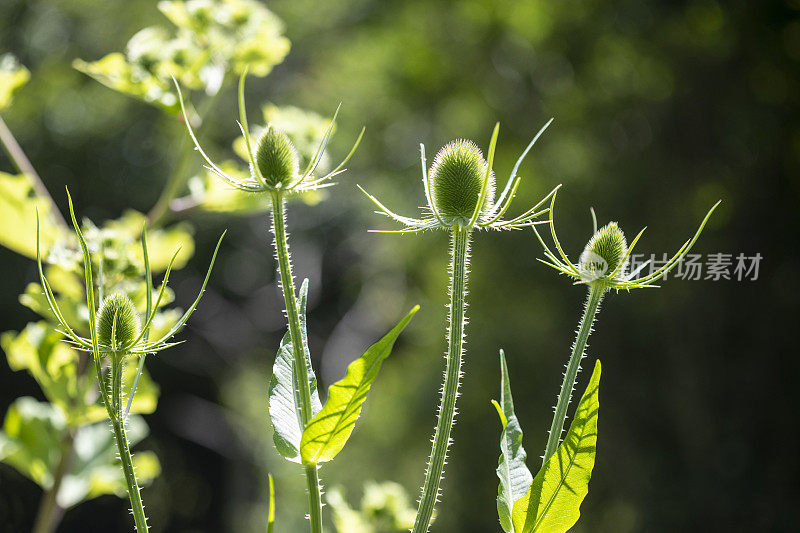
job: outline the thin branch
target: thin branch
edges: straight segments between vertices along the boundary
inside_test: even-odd
[[[20,173],[27,175],[37,196],[48,199],[52,206],[52,213],[56,221],[61,225],[67,227],[66,221],[56,205],[38,174],[2,118],[0,116],[0,140],[8,155],[14,165]]]

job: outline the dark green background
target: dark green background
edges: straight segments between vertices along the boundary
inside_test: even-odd
[[[798,291],[798,173],[800,169],[800,1],[674,1],[350,1],[279,0],[268,4],[286,23],[293,50],[269,78],[250,80],[249,100],[302,106],[327,115],[342,101],[341,127],[331,150],[341,156],[361,123],[368,135],[348,171],[319,206],[292,205],[289,217],[297,275],[311,277],[310,322],[312,354],[324,387],[340,376],[345,365],[414,303],[423,307],[381,373],[352,440],[335,462],[321,471],[326,484],[346,486],[351,503],[360,499],[362,479],[397,480],[416,498],[428,449],[443,362],[448,240],[443,233],[402,236],[367,234],[367,227],[389,228],[354,187],[358,182],[402,213],[412,214],[423,201],[417,143],[426,143],[429,155],[454,136],[472,138],[485,148],[494,122],[502,122],[496,169],[502,178],[532,135],[550,117],[557,118],[520,171],[525,178],[511,212],[520,213],[559,182],[564,184],[555,216],[567,251],[575,259],[591,234],[590,205],[602,221],[617,220],[629,235],[648,225],[640,252],[661,254],[679,247],[714,200],[724,200],[695,249],[699,253],[763,254],[758,281],[666,281],[661,289],[609,295],[590,343],[589,362],[600,356],[604,365],[597,464],[577,532],[794,531],[798,522],[797,355]],[[154,531],[264,531],[266,471],[278,476],[278,532],[304,531],[302,479],[270,446],[265,384],[283,326],[265,215],[246,217],[194,216],[198,249],[194,262],[173,277],[179,303],[188,304],[220,230],[230,229],[212,284],[180,347],[155,357],[148,365],[163,391],[157,413],[147,417],[153,433],[141,446],[157,451],[165,472],[143,495]],[[0,9],[0,52],[13,51],[33,73],[5,117],[63,210],[67,184],[82,215],[100,222],[130,207],[146,212],[158,196],[184,134],[176,120],[100,85],[69,67],[74,58],[92,60],[117,50],[142,26],[166,22],[150,1],[4,0]],[[535,261],[542,254],[530,232],[480,233],[474,238],[465,379],[436,531],[498,532],[495,504],[499,424],[489,400],[498,396],[498,347],[505,347],[531,465],[537,464],[584,295],[582,290]],[[36,277],[33,263],[3,248],[0,252],[0,330],[19,329],[34,316],[17,302],[17,294]],[[28,530],[41,490],[7,466],[0,464],[0,531]],[[125,500],[104,496],[67,513],[60,531],[128,531],[131,526]],[[236,136],[234,93],[225,93],[205,133],[223,148]],[[0,413],[18,396],[40,394],[32,378],[9,370],[0,362]]]

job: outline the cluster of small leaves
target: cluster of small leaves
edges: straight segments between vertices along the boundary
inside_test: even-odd
[[[74,67],[91,76],[110,88],[175,112],[179,111],[178,98],[171,84],[171,76],[177,77],[184,86],[211,94],[217,93],[228,73],[241,74],[247,67],[253,75],[265,76],[284,59],[291,45],[284,35],[282,22],[258,0],[170,0],[158,2],[158,8],[174,26],[170,27],[155,26],[142,29],[130,39],[124,53],[112,53],[94,62],[75,60]]]
[[[333,521],[337,531],[351,533],[392,533],[409,530],[413,526],[416,510],[411,506],[412,502],[402,486],[393,482],[381,482],[367,481],[364,486],[364,493],[358,509],[353,508],[346,502],[344,490],[340,487],[333,487],[328,493],[326,499],[333,512]]]
[[[52,487],[65,438],[74,438],[74,457],[57,495],[57,502],[66,509],[88,499],[111,493],[125,497],[125,480],[117,463],[116,446],[105,421],[107,414],[102,404],[95,381],[94,363],[90,355],[66,345],[40,283],[30,283],[19,300],[42,318],[30,323],[20,332],[8,331],[0,334],[0,343],[12,371],[25,371],[36,380],[47,401],[43,403],[27,397],[17,399],[6,414],[0,437],[0,459],[47,489]],[[83,281],[83,258],[75,235],[48,216],[49,200],[35,196],[27,177],[0,174],[3,207],[0,211],[0,243],[31,259],[36,257],[35,243],[36,213],[38,208],[41,222],[42,250],[47,250],[46,267],[47,279],[65,319],[78,334],[88,336],[89,328]],[[99,227],[88,221],[83,222],[83,231],[93,258],[92,271],[102,274],[103,294],[120,293],[132,301],[140,314],[145,308],[146,286],[139,233],[145,220],[144,215],[131,211]],[[151,231],[148,241],[151,268],[156,272],[165,271],[176,247],[180,249],[172,268],[181,268],[193,253],[194,241],[187,225],[179,224],[166,229]],[[145,370],[139,377],[128,425],[132,445],[148,433],[147,424],[137,414],[152,413],[156,408],[159,390]],[[181,317],[179,310],[165,308],[173,299],[172,291],[166,290],[150,327],[154,338],[166,334]],[[154,454],[143,452],[136,455],[135,462],[140,482],[147,483],[161,471]],[[129,364],[125,370],[123,394],[128,397],[138,368]],[[24,235],[30,235],[31,241],[25,243]]]

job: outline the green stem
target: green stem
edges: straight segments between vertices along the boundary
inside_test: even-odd
[[[423,533],[428,531],[438,495],[448,449],[450,442],[450,434],[454,422],[455,408],[461,374],[465,317],[465,302],[470,233],[469,229],[456,228],[452,230],[451,261],[450,310],[447,361],[438,420],[434,435],[431,453],[418,511],[413,528],[411,533]]]
[[[566,370],[558,398],[553,420],[551,426],[543,460],[543,465],[555,453],[560,442],[568,408],[586,346],[601,301],[607,288],[598,284],[590,284],[588,297],[572,351]]]
[[[65,510],[57,504],[57,496],[64,476],[68,470],[72,457],[74,441],[74,435],[71,429],[66,429],[60,450],[61,454],[57,468],[54,476],[53,485],[43,495],[37,514],[32,533],[51,533],[55,531]]]
[[[273,232],[279,272],[292,344],[294,362],[297,377],[296,382],[300,398],[301,421],[304,428],[312,418],[310,384],[309,386],[308,372],[299,319],[299,315],[288,247],[285,216],[285,201],[281,191],[275,191],[271,194],[272,206]],[[322,533],[322,526],[321,493],[318,473],[316,466],[308,465],[305,468],[309,501],[309,515],[312,533]]]
[[[311,532],[322,533],[322,521],[321,508],[322,506],[320,480],[317,465],[305,465],[305,470],[307,489],[309,496],[309,506],[310,510],[318,510],[315,512],[311,512],[309,516]]]
[[[133,466],[132,457],[123,421],[121,415],[121,390],[123,364],[120,357],[120,362],[112,361],[112,402],[105,401],[106,406],[112,425],[125,478],[128,493],[137,533],[148,533],[147,521],[140,493]],[[113,359],[116,359],[116,354],[112,354]]]

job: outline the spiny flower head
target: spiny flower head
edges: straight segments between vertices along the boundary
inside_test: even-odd
[[[615,221],[610,223],[594,233],[580,257],[578,266],[584,277],[590,279],[600,279],[618,271],[624,275],[627,265],[627,253],[628,247],[624,234]]]
[[[495,192],[495,184],[494,173],[489,169],[481,151],[475,143],[469,140],[456,140],[448,143],[438,152],[428,173],[433,206],[445,222],[451,224],[458,220],[470,220],[481,198],[481,193],[487,180],[485,195],[479,208],[483,215],[492,209]]]
[[[299,156],[294,146],[285,133],[270,124],[258,140],[255,155],[255,164],[258,172],[263,178],[265,183],[271,187],[279,187],[291,184],[299,172]]]
[[[116,352],[118,348],[129,346],[139,337],[141,329],[141,323],[133,302],[128,296],[118,293],[114,293],[103,300],[97,313],[97,332],[99,345]]]
[[[557,253],[553,253],[534,226],[533,230],[538,240],[543,247],[546,259],[538,259],[543,263],[574,279],[576,284],[584,284],[599,287],[603,289],[628,290],[635,288],[656,287],[654,283],[674,268],[691,249],[721,200],[714,204],[707,213],[693,237],[684,243],[670,260],[660,268],[647,275],[636,277],[649,264],[649,260],[631,272],[627,272],[629,259],[636,244],[643,234],[646,227],[640,231],[628,246],[623,232],[614,221],[598,230],[595,218],[593,235],[585,247],[577,265],[569,260],[556,234],[553,219],[553,211],[556,194],[552,194],[548,222]]]
[[[96,362],[109,353],[117,357],[128,355],[143,355],[155,353],[175,345],[170,339],[181,330],[198,305],[209,279],[224,233],[219,239],[198,296],[188,309],[164,335],[157,339],[148,338],[156,314],[164,299],[166,287],[173,264],[180,250],[175,252],[167,266],[163,280],[157,294],[153,295],[152,276],[147,248],[146,225],[142,233],[142,256],[144,260],[146,293],[146,309],[142,323],[131,299],[124,294],[114,293],[102,299],[99,309],[95,312],[95,282],[92,270],[92,260],[86,240],[75,216],[71,197],[67,191],[69,208],[74,230],[79,242],[83,259],[86,300],[89,311],[90,338],[85,338],[77,334],[66,320],[43,269],[39,246],[40,240],[38,218],[37,223],[37,263],[40,280],[47,302],[60,327],[66,342],[79,350],[92,352]],[[103,288],[102,269],[97,285]]]
[[[539,209],[555,191],[558,186],[537,204],[523,214],[511,219],[502,219],[516,193],[521,179],[516,173],[528,152],[552,121],[552,118],[534,137],[518,159],[500,196],[495,200],[495,176],[492,168],[499,129],[499,123],[495,126],[488,149],[488,157],[484,159],[483,154],[474,142],[467,140],[455,140],[445,145],[437,154],[431,167],[427,169],[424,145],[420,145],[422,176],[427,201],[426,216],[418,219],[396,214],[359,186],[361,190],[379,209],[376,213],[384,215],[402,224],[404,228],[397,230],[376,230],[385,233],[414,233],[432,229],[456,230],[489,229],[499,230],[508,229],[518,229],[536,224],[535,218],[547,212],[549,208]]]
[[[251,177],[247,180],[240,180],[229,175],[213,162],[200,146],[187,115],[179,85],[175,82],[185,122],[190,136],[196,148],[207,163],[206,168],[234,188],[248,192],[272,192],[276,193],[307,192],[333,185],[329,180],[345,171],[344,166],[356,150],[363,136],[363,128],[347,157],[332,171],[321,177],[314,176],[328,143],[338,115],[338,108],[316,152],[305,169],[301,171],[298,153],[286,134],[270,124],[257,141],[254,150],[251,142],[244,98],[244,85],[247,69],[240,76],[238,96],[239,100],[239,120],[238,124],[244,139],[249,161]]]

